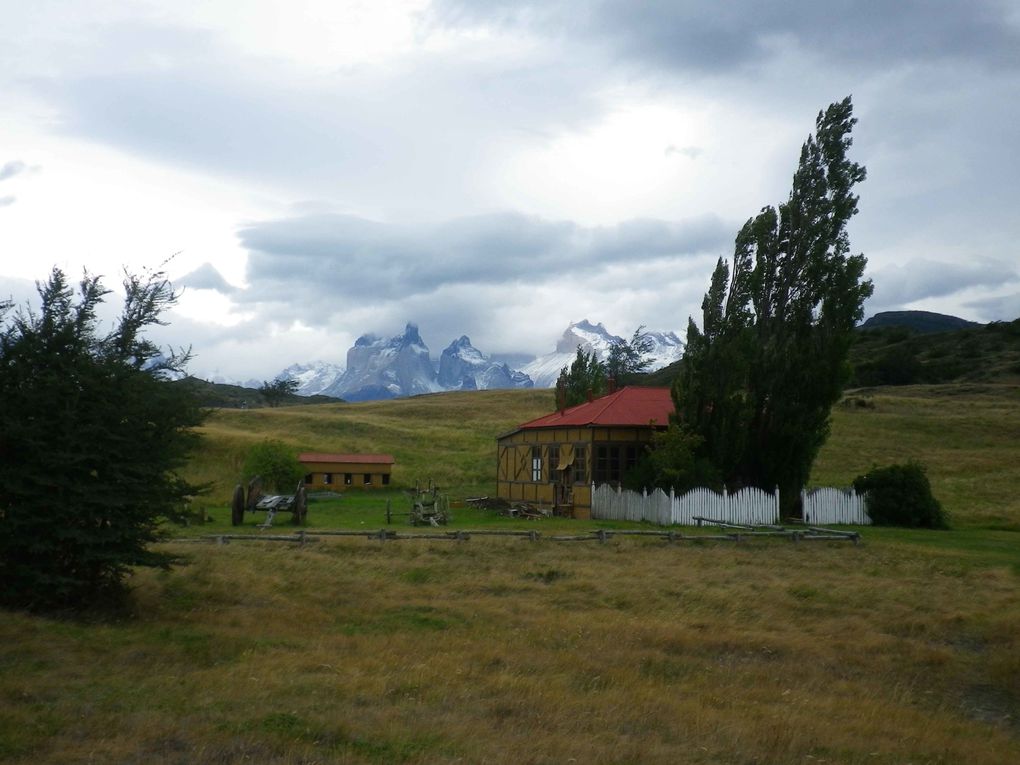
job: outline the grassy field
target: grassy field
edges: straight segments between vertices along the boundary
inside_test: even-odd
[[[330,538],[306,546],[241,541],[222,546],[174,540],[164,545],[185,563],[169,572],[137,571],[131,613],[99,619],[60,619],[0,611],[0,761],[15,763],[563,763],[1004,763],[1020,761],[1020,508],[1012,490],[1020,476],[1020,397],[1015,387],[856,390],[835,413],[832,437],[817,462],[815,482],[841,485],[873,465],[913,458],[927,463],[936,493],[954,516],[952,532],[866,528],[864,543],[681,543],[618,537],[606,545],[476,537],[464,543]],[[547,390],[425,397],[382,404],[332,405],[216,414],[193,477],[218,481],[207,507],[215,522],[181,531],[184,536],[230,529],[222,499],[232,486],[246,445],[266,436],[283,438],[301,449],[394,452],[399,484],[433,476],[457,498],[492,491],[495,435],[549,408]],[[397,487],[387,494],[351,493],[310,507],[311,527],[381,528],[387,498],[397,507],[405,499]],[[455,509],[456,528],[512,524],[489,513]],[[595,523],[539,521],[540,530],[593,528]]]

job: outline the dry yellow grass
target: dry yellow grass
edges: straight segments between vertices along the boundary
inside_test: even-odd
[[[673,546],[663,541],[619,539],[606,545],[475,538],[468,542],[386,542],[331,538],[300,549],[280,544],[166,545],[190,562],[170,572],[141,571],[134,577],[134,617],[92,623],[0,612],[0,760],[12,763],[562,763],[1020,763],[1020,509],[1017,505],[1020,417],[1016,388],[920,389],[870,392],[874,409],[840,408],[814,474],[818,483],[843,484],[872,465],[913,458],[927,463],[936,491],[963,530],[948,532],[867,530],[864,544],[775,542]],[[492,480],[495,434],[548,409],[548,392],[514,391],[369,404],[220,413],[206,426],[209,437],[192,474],[232,486],[245,446],[263,437],[283,437],[301,449],[394,452],[405,482],[430,475],[446,485],[481,486]]]
[[[247,410],[216,410],[202,430],[206,439],[186,475],[193,481],[212,483],[213,489],[208,501],[214,504],[226,504],[240,475],[247,449],[264,438],[280,439],[300,451],[391,453],[396,459],[393,476],[394,484],[406,486],[432,478],[445,487],[461,487],[469,492],[495,484],[495,438],[520,423],[548,412],[554,399],[549,390],[515,390],[441,394],[389,401]]]
[[[97,761],[183,763],[243,762],[732,763],[999,763],[1020,761],[1020,620],[1016,571],[876,542],[863,545],[765,543],[685,546],[630,539],[604,545],[473,539],[466,543],[377,542],[332,539],[304,548],[239,542],[225,547],[175,545],[192,563],[171,573],[142,572],[136,582],[137,620],[88,626],[10,614],[0,619],[0,754],[13,763]]]

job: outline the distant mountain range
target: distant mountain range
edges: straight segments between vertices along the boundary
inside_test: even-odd
[[[612,345],[624,339],[608,332],[603,325],[583,320],[569,325],[557,342],[555,351],[525,363],[517,369],[476,349],[467,335],[462,335],[443,350],[436,365],[416,325],[410,322],[401,334],[388,338],[367,334],[360,337],[348,351],[346,367],[322,361],[292,364],[275,376],[298,382],[297,394],[303,396],[320,395],[352,401],[375,400],[446,391],[542,387],[554,387],[561,369],[572,362],[579,346],[605,360]],[[683,344],[674,332],[647,332],[652,343],[651,368],[656,369],[673,362],[682,356]],[[258,387],[261,381],[251,381],[242,385]],[[230,383],[234,381],[219,379],[214,382]]]
[[[602,323],[593,324],[586,319],[579,322],[570,324],[557,342],[555,351],[540,357],[522,367],[521,371],[532,378],[536,388],[554,388],[561,369],[569,366],[575,358],[579,346],[586,352],[594,351],[602,361],[606,360],[613,344],[624,341],[621,337],[609,333]],[[683,352],[683,343],[674,332],[651,331],[646,333],[652,344],[650,371],[660,369],[679,359]]]

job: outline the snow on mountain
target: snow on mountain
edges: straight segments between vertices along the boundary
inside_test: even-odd
[[[646,335],[652,342],[652,348],[648,355],[653,360],[646,371],[654,371],[662,368],[677,361],[682,357],[684,349],[684,343],[674,332],[646,331]]]
[[[322,391],[326,395],[340,397],[350,401],[357,401],[414,395],[443,391],[443,387],[438,383],[437,374],[430,357],[428,348],[420,337],[418,326],[408,323],[403,334],[387,339],[368,334],[358,338],[353,347],[348,350],[346,370],[330,385]]]
[[[473,346],[468,336],[462,336],[450,344],[443,352],[440,359],[438,374],[438,382],[445,390],[480,390],[501,388],[532,387],[533,381],[525,374],[512,370],[507,364],[494,361]]]
[[[555,351],[540,357],[522,367],[521,371],[529,376],[534,382],[536,388],[554,388],[561,369],[565,366],[569,366],[576,356],[578,346],[586,352],[595,351],[599,359],[605,360],[613,343],[624,340],[608,332],[601,323],[593,324],[586,319],[579,322],[571,323],[557,342]]]
[[[539,357],[521,368],[522,372],[530,376],[537,388],[550,388],[555,387],[560,371],[571,364],[576,356],[577,348],[581,347],[586,353],[594,350],[601,361],[607,360],[610,348],[615,343],[624,341],[621,337],[611,334],[601,323],[593,324],[586,319],[579,322],[570,324],[558,341],[554,352]],[[649,354],[652,360],[646,371],[655,371],[679,359],[683,352],[683,343],[674,332],[646,331],[646,335],[652,342],[653,346]]]
[[[229,377],[222,374],[217,369],[210,372],[195,372],[193,376],[211,383],[237,386],[246,388],[257,389],[262,385],[263,381],[252,378],[244,381],[237,378]]]
[[[298,382],[299,386],[296,391],[297,395],[308,396],[320,394],[336,381],[344,371],[339,365],[321,361],[316,361],[306,364],[294,364],[288,367],[278,374],[276,379],[289,379]]]

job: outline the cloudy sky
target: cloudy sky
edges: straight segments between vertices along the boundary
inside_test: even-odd
[[[867,312],[918,307],[985,321],[1020,317],[1020,5],[1012,0],[558,1],[439,0],[119,1],[0,0],[0,295],[23,302],[55,265],[76,277],[85,267],[115,287],[124,269],[164,268],[184,293],[159,341],[193,347],[195,373],[266,379],[295,361],[340,361],[360,333],[393,334],[413,320],[434,353],[465,332],[483,352],[545,354],[568,323],[587,317],[624,336],[638,326],[681,331],[698,308],[716,258],[731,253],[734,234],[745,219],[786,197],[799,152],[820,108],[852,94],[858,120],[852,156],[869,170],[851,232],[853,249],[865,253],[876,288]]]

